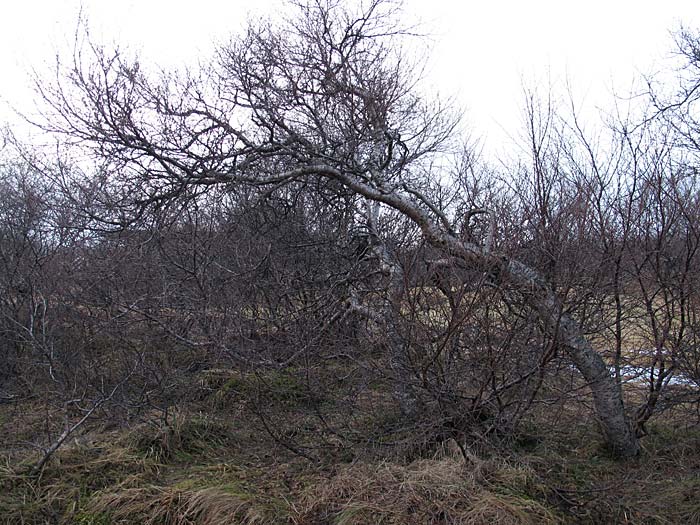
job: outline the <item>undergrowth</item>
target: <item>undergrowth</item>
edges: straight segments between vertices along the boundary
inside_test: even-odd
[[[364,524],[489,524],[616,523],[643,524],[700,523],[700,430],[680,427],[677,421],[665,420],[649,426],[641,458],[623,462],[614,459],[601,447],[594,430],[574,418],[564,433],[553,434],[533,418],[514,439],[489,446],[447,441],[405,452],[406,435],[393,416],[380,426],[380,415],[356,419],[351,436],[360,436],[365,428],[385,428],[387,439],[343,445],[339,436],[325,435],[302,385],[289,381],[283,372],[264,379],[277,390],[270,394],[278,403],[278,411],[270,413],[276,434],[319,443],[311,461],[295,454],[261,429],[245,407],[257,397],[259,378],[220,374],[197,386],[200,393],[195,402],[169,410],[167,417],[152,415],[126,429],[105,431],[98,426],[88,432],[89,439],[73,440],[57,451],[39,475],[30,475],[37,453],[8,450],[0,470],[0,523],[33,525],[56,524],[106,525],[113,523],[140,523],[156,525],[225,524],[359,525]]]

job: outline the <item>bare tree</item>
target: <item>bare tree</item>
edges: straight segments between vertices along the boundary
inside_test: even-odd
[[[618,455],[628,457],[639,453],[639,443],[624,410],[621,389],[602,358],[584,336],[578,321],[567,312],[563,298],[545,270],[540,271],[499,249],[493,238],[499,218],[491,209],[490,234],[483,239],[459,235],[440,196],[442,157],[458,144],[458,118],[441,102],[428,102],[419,95],[417,73],[399,45],[409,34],[397,24],[397,6],[389,1],[373,0],[353,9],[322,0],[297,4],[297,16],[282,24],[267,23],[251,24],[246,34],[223,47],[209,69],[188,76],[164,75],[156,81],[118,51],[109,51],[89,43],[77,48],[74,59],[57,83],[37,85],[48,106],[43,127],[93,150],[101,165],[97,175],[84,182],[83,193],[94,195],[96,214],[115,225],[136,222],[149,208],[162,207],[205,193],[212,188],[258,187],[272,194],[301,184],[317,194],[331,195],[346,217],[365,226],[372,249],[387,279],[387,302],[373,303],[346,288],[348,305],[385,325],[392,361],[403,384],[413,384],[402,370],[407,364],[396,316],[399,303],[407,299],[406,277],[379,225],[382,217],[401,216],[448,265],[476,272],[492,286],[516,293],[528,319],[537,319],[547,339],[564,350],[589,385],[605,440]],[[410,389],[397,395],[410,398],[406,411],[417,398]],[[467,222],[475,211],[466,209]],[[547,234],[548,223],[540,231]]]

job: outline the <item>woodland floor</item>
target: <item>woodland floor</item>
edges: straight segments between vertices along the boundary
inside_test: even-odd
[[[269,409],[263,420],[250,409],[253,394],[242,375],[220,373],[195,380],[184,401],[164,414],[148,413],[124,426],[96,419],[57,452],[37,477],[28,472],[40,456],[25,445],[38,439],[50,419],[36,400],[0,405],[0,524],[93,524],[130,523],[176,525],[193,524],[478,524],[627,523],[631,524],[700,523],[700,428],[687,424],[688,417],[668,415],[649,426],[640,458],[621,462],[607,455],[588,414],[560,410],[559,433],[533,416],[519,435],[503,443],[486,441],[461,448],[452,440],[430,443],[413,440],[380,409],[353,418],[344,437],[329,431],[304,391],[288,379],[272,381],[274,387],[260,405]],[[381,406],[382,392],[367,392],[375,407]],[[333,410],[325,409],[326,418],[333,417]]]

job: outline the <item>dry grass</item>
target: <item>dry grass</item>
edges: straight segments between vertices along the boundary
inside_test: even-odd
[[[299,518],[301,523],[332,523],[337,525],[388,524],[542,524],[562,522],[554,510],[528,496],[526,492],[533,481],[532,474],[527,469],[492,460],[482,460],[472,456],[468,462],[454,453],[441,458],[421,460],[405,465],[387,463],[379,464],[358,463],[342,469],[329,479],[310,488],[303,498],[304,506]]]
[[[285,437],[287,428],[311,435],[322,448],[315,450],[316,464],[292,455],[257,427],[254,419],[243,417],[241,397],[257,395],[259,385],[240,375],[220,373],[192,386],[205,393],[180,410],[171,411],[166,419],[154,413],[146,421],[127,430],[92,429],[91,433],[59,450],[38,479],[25,474],[37,455],[5,447],[0,468],[0,524],[66,524],[99,525],[137,523],[168,525],[235,523],[309,525],[436,524],[533,524],[566,523],[687,524],[700,523],[700,430],[681,425],[688,418],[668,419],[649,426],[650,435],[643,441],[644,454],[637,460],[619,463],[604,453],[596,430],[578,403],[532,411],[527,434],[508,442],[464,450],[452,441],[421,448],[417,454],[398,453],[404,445],[357,439],[352,445],[341,443],[337,452],[332,446],[340,437],[326,435],[305,402],[303,388],[283,374],[270,374],[263,379],[275,388],[269,414],[279,435]],[[349,431],[359,438],[383,426],[391,432],[391,441],[413,438],[394,425],[385,393],[374,387],[365,390],[362,409]],[[29,430],[18,426],[26,420],[15,420],[15,432],[31,437]],[[222,392],[222,402],[211,403],[217,392]],[[351,447],[352,454],[346,455],[342,446]],[[296,434],[289,439],[307,439]]]
[[[135,451],[112,442],[109,446],[71,446],[59,451],[38,478],[28,475],[28,467],[34,463],[31,459],[4,469],[0,472],[0,523],[42,524],[57,523],[73,523],[73,518],[94,492],[108,486],[126,489],[144,484],[157,473],[156,466]]]
[[[325,463],[313,465],[301,459],[281,456],[272,443],[240,443],[223,440],[227,428],[216,421],[181,412],[174,417],[168,430],[146,424],[127,433],[96,435],[90,444],[60,449],[38,480],[26,476],[21,464],[0,468],[0,523],[105,525],[115,523],[137,523],[169,525],[235,523],[251,524],[286,523],[294,525],[433,524],[501,524],[608,523],[647,524],[700,523],[700,431],[675,427],[669,422],[651,427],[642,459],[622,463],[607,457],[598,446],[573,447],[583,439],[581,434],[570,436],[572,447],[562,443],[561,435],[550,438],[541,436],[523,449],[515,448],[508,453],[482,455],[466,450],[466,459],[457,445],[448,441],[435,456],[407,462],[394,455],[392,460],[377,460],[374,454],[359,455],[363,460],[348,464],[329,457]],[[267,460],[259,455],[267,450]]]
[[[82,522],[85,523],[88,516],[94,521],[104,520],[110,523],[142,523],[146,525],[249,525],[275,523],[284,518],[284,507],[264,500],[258,500],[253,496],[244,492],[239,492],[236,486],[193,489],[183,489],[176,487],[165,487],[149,486],[103,493],[92,500],[83,513]]]

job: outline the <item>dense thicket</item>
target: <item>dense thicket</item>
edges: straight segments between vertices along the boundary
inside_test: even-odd
[[[383,411],[427,442],[452,438],[462,445],[487,435],[508,438],[539,406],[590,402],[606,443],[620,456],[636,456],[648,420],[668,408],[696,410],[700,399],[700,195],[697,109],[700,81],[697,35],[678,34],[686,72],[679,87],[650,84],[649,107],[641,118],[615,121],[593,141],[573,115],[528,98],[523,154],[504,169],[491,166],[462,143],[456,114],[421,95],[400,43],[405,38],[393,4],[377,0],[358,10],[320,1],[302,3],[291,23],[254,25],[222,49],[209,66],[197,74],[150,76],[119,52],[85,43],[53,83],[39,86],[47,110],[42,126],[62,140],[67,150],[90,155],[91,162],[64,163],[38,154],[3,163],[0,184],[0,319],[1,341],[0,394],[4,403],[38,397],[65,417],[65,431],[40,444],[49,454],[88,418],[106,417],[123,423],[156,409],[167,416],[168,409],[189,395],[203,372],[224,368],[242,370],[258,379],[250,409],[265,421],[275,387],[263,372],[273,370],[299,381],[299,392],[333,435],[352,441],[375,438],[353,434],[349,421],[367,410]],[[381,403],[367,404],[369,392],[385,394]],[[292,441],[283,444],[306,455]]]

